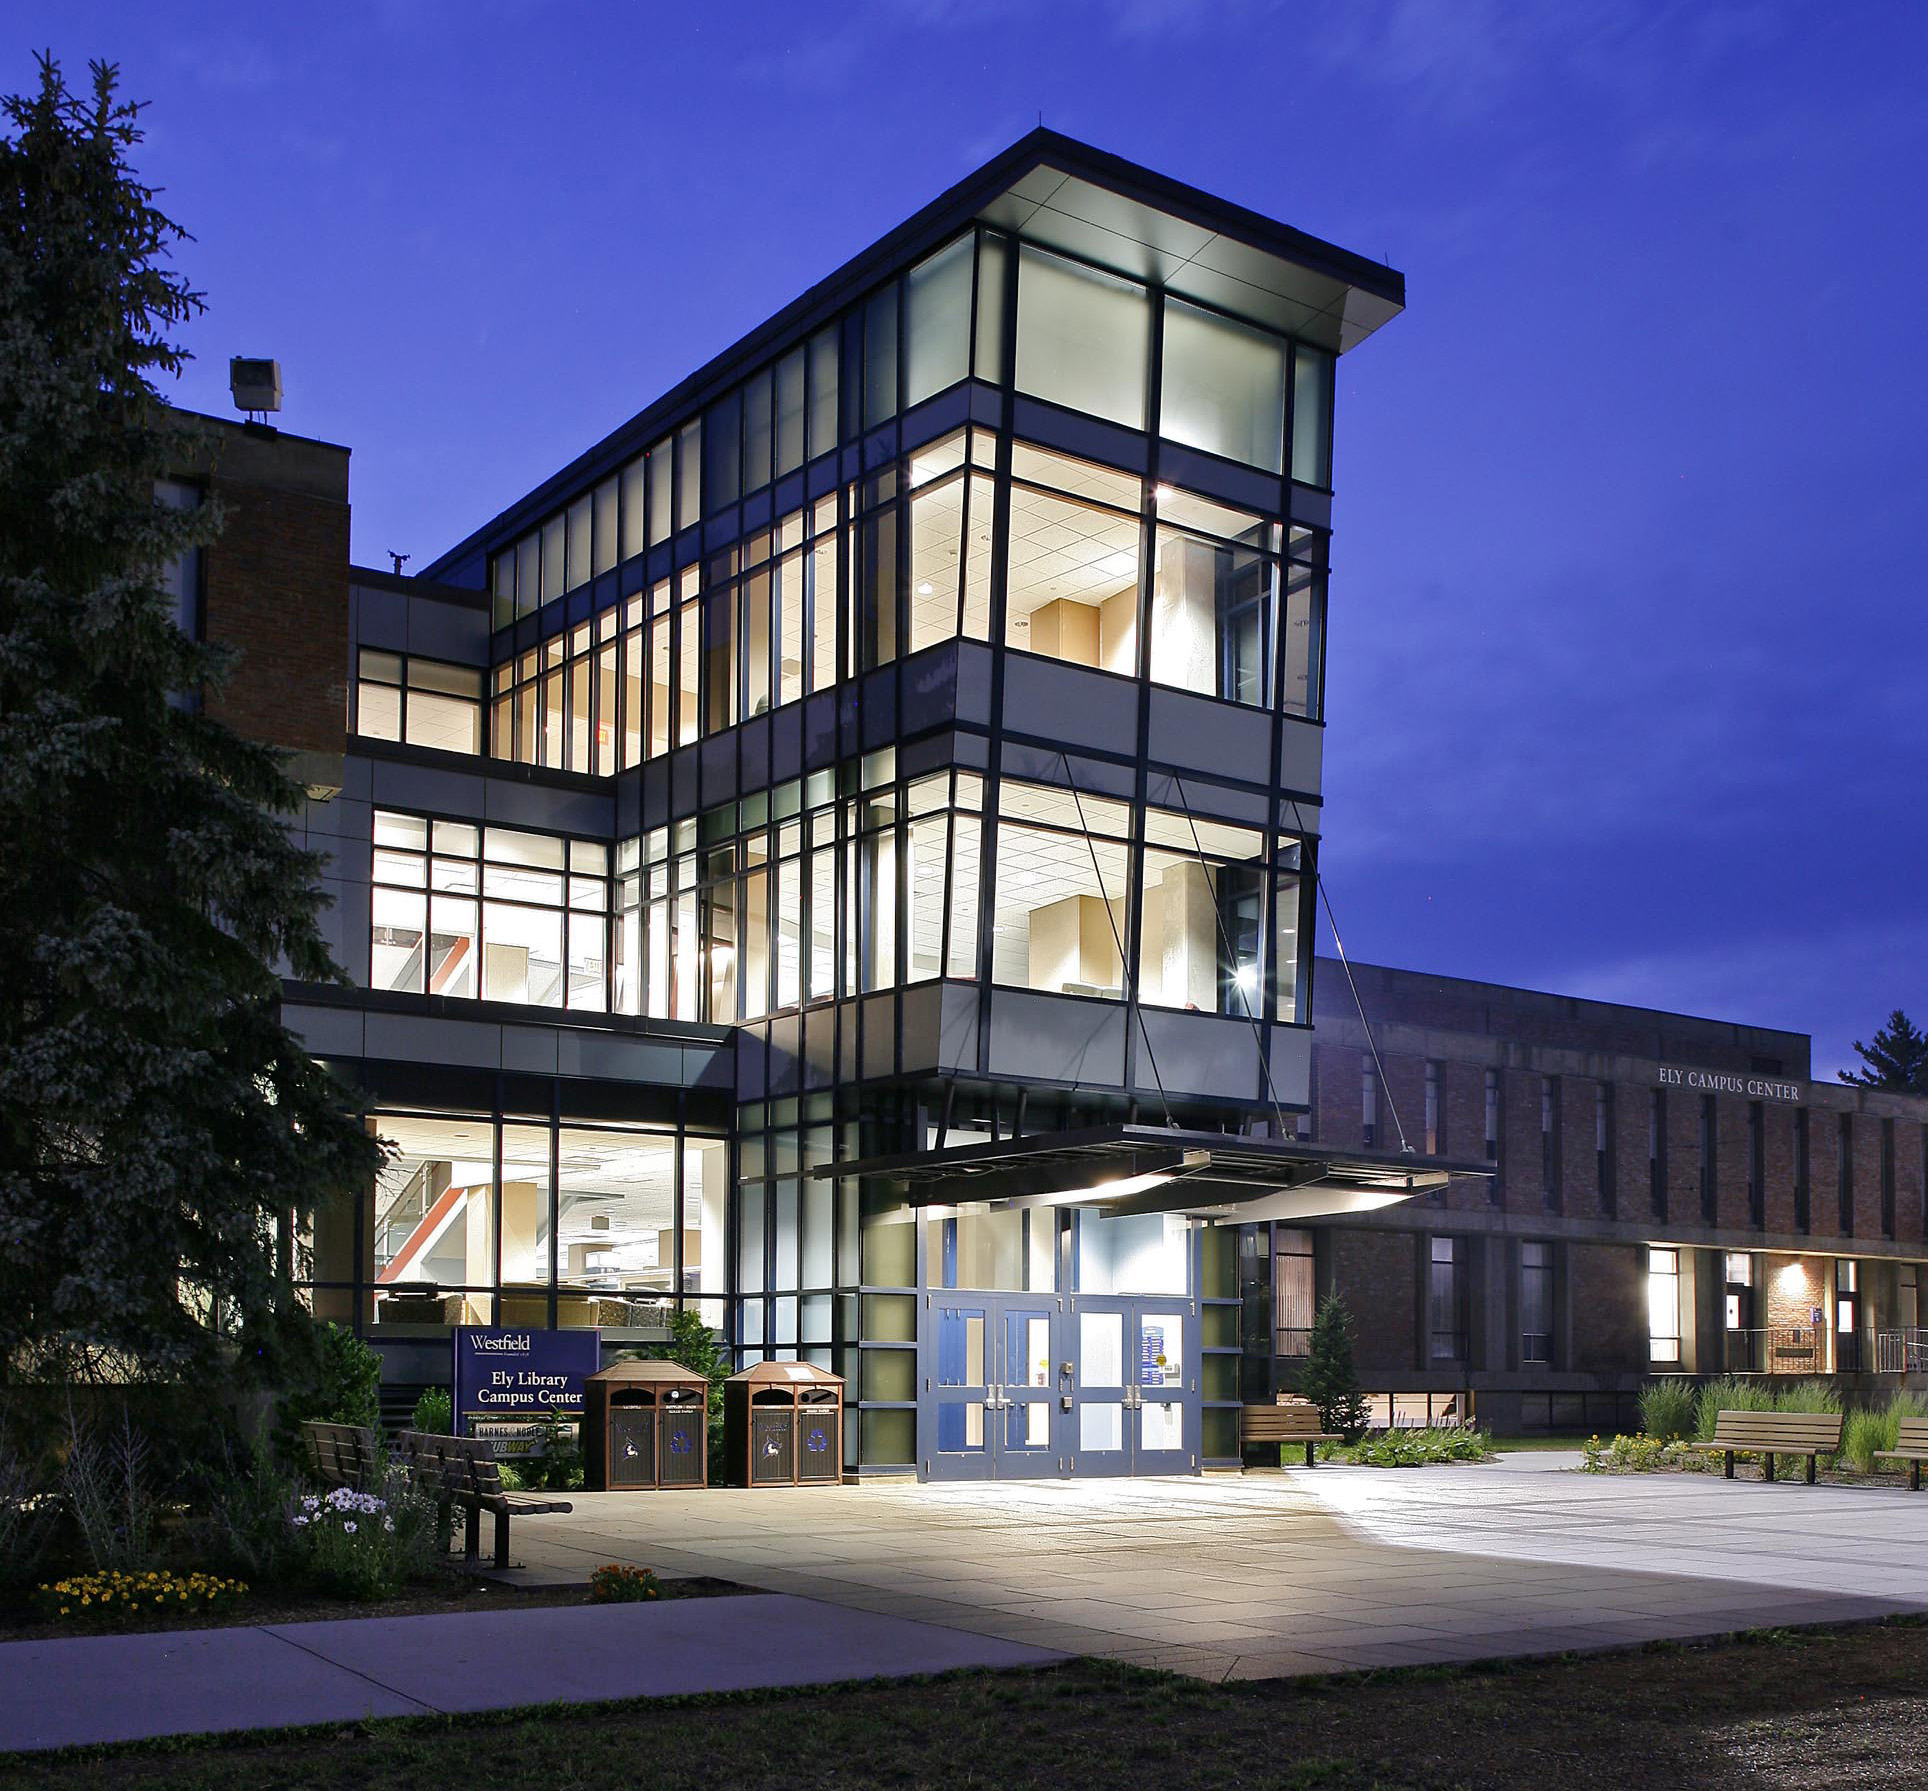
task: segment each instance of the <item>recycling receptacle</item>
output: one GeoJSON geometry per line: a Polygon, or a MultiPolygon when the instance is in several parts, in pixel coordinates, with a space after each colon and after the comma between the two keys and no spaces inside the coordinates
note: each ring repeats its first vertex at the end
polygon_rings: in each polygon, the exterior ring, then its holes
{"type": "Polygon", "coordinates": [[[831,1372],[806,1362],[761,1362],[724,1382],[725,1461],[728,1484],[749,1487],[836,1484],[841,1481],[844,1382],[831,1372]]]}
{"type": "Polygon", "coordinates": [[[707,1482],[707,1380],[699,1373],[667,1361],[622,1361],[585,1378],[582,1436],[585,1487],[589,1490],[625,1490],[705,1486],[707,1482]]]}

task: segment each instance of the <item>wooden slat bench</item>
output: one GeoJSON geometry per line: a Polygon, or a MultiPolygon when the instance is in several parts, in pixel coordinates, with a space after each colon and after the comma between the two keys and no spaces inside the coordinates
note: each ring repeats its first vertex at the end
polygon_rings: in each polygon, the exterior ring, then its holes
{"type": "Polygon", "coordinates": [[[326,1485],[364,1491],[381,1477],[383,1459],[376,1432],[370,1428],[318,1421],[304,1421],[299,1427],[313,1473],[326,1485]]]}
{"type": "Polygon", "coordinates": [[[1724,1455],[1724,1477],[1733,1478],[1736,1453],[1758,1454],[1765,1457],[1765,1479],[1773,1480],[1777,1455],[1806,1456],[1806,1483],[1816,1483],[1818,1455],[1839,1451],[1844,1421],[1839,1413],[1763,1412],[1723,1410],[1718,1413],[1712,1440],[1690,1446],[1700,1451],[1724,1455]]]}
{"type": "Polygon", "coordinates": [[[509,1567],[509,1529],[510,1517],[571,1512],[571,1502],[548,1495],[510,1492],[505,1489],[490,1441],[404,1430],[397,1438],[396,1452],[418,1490],[435,1497],[444,1509],[459,1504],[466,1511],[465,1560],[472,1567],[480,1556],[480,1517],[485,1510],[494,1516],[494,1564],[499,1570],[509,1567]]]}
{"type": "Polygon", "coordinates": [[[1242,1444],[1303,1444],[1307,1468],[1315,1466],[1315,1446],[1322,1442],[1341,1442],[1343,1437],[1323,1431],[1319,1408],[1303,1401],[1290,1404],[1248,1405],[1242,1408],[1242,1444]]]}
{"type": "Polygon", "coordinates": [[[1908,1462],[1910,1491],[1920,1491],[1922,1462],[1928,1461],[1928,1417],[1904,1417],[1899,1420],[1898,1440],[1896,1449],[1875,1452],[1874,1459],[1878,1461],[1891,1459],[1908,1462]]]}

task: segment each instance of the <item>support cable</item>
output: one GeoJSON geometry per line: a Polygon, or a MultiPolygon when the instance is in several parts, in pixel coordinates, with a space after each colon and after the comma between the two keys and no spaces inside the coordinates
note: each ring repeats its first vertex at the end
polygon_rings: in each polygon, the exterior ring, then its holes
{"type": "MultiPolygon", "coordinates": [[[[1337,927],[1326,879],[1322,872],[1315,872],[1315,886],[1334,938],[1335,950],[1346,976],[1375,1068],[1380,1088],[1399,1137],[1401,1154],[1409,1155],[1417,1154],[1408,1139],[1387,1079],[1371,1024],[1366,1015],[1361,997],[1337,927]]],[[[1302,839],[1306,832],[1302,812],[1296,799],[1288,797],[1302,839]]]]}
{"type": "MultiPolygon", "coordinates": [[[[1288,1136],[1281,1100],[1272,1074],[1259,1018],[1251,1000],[1241,989],[1239,993],[1252,1032],[1262,1074],[1268,1093],[1281,1140],[1288,1136]]],[[[1233,987],[1237,989],[1237,960],[1214,888],[1212,907],[1220,945],[1227,965],[1231,967],[1233,987]]],[[[1181,777],[1174,776],[1173,781],[1184,809],[1193,841],[1195,854],[1201,866],[1210,875],[1198,830],[1181,777]]]]}
{"type": "MultiPolygon", "coordinates": [[[[1060,757],[1079,817],[1081,832],[1086,841],[1101,899],[1118,954],[1127,1006],[1137,1013],[1139,1028],[1168,1129],[1177,1129],[1144,1018],[1131,975],[1129,959],[1105,890],[1104,878],[1087,825],[1080,795],[1066,754],[1061,748],[1060,757]]],[[[1127,896],[1129,887],[1129,873],[1127,873],[1127,896]]]]}

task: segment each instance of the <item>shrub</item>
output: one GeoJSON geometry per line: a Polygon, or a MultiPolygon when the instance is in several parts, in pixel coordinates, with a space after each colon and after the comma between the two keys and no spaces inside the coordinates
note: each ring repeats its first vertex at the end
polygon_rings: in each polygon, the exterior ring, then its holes
{"type": "Polygon", "coordinates": [[[324,1494],[301,1497],[287,1516],[288,1528],[299,1537],[307,1577],[321,1589],[354,1599],[372,1599],[395,1595],[405,1583],[426,1573],[435,1555],[435,1508],[408,1492],[400,1474],[390,1476],[381,1494],[337,1488],[324,1494]]]}
{"type": "Polygon", "coordinates": [[[246,1596],[249,1587],[241,1581],[197,1572],[183,1575],[158,1570],[132,1574],[111,1571],[75,1576],[36,1587],[36,1602],[47,1616],[63,1618],[112,1618],[118,1616],[157,1616],[230,1607],[246,1596]]]}
{"type": "Polygon", "coordinates": [[[1365,1430],[1366,1412],[1353,1363],[1352,1321],[1346,1303],[1338,1294],[1328,1294],[1317,1306],[1308,1344],[1308,1357],[1299,1388],[1302,1396],[1320,1408],[1322,1429],[1355,1439],[1365,1430]]]}
{"type": "Polygon", "coordinates": [[[1696,1396],[1693,1382],[1680,1377],[1665,1377],[1648,1383],[1639,1391],[1638,1402],[1641,1426],[1646,1436],[1663,1441],[1694,1436],[1696,1429],[1696,1396]]]}
{"type": "Polygon", "coordinates": [[[313,1420],[377,1429],[380,1421],[380,1356],[371,1345],[341,1326],[325,1322],[315,1332],[317,1358],[312,1379],[286,1393],[280,1401],[278,1446],[285,1460],[292,1463],[305,1459],[298,1432],[301,1422],[313,1420]]]}
{"type": "Polygon", "coordinates": [[[0,1595],[12,1595],[31,1585],[49,1546],[57,1508],[31,1458],[15,1447],[9,1433],[0,1427],[0,1595]]]}
{"type": "Polygon", "coordinates": [[[578,1433],[552,1408],[536,1419],[537,1444],[530,1454],[517,1459],[522,1479],[529,1489],[563,1491],[580,1487],[584,1481],[578,1433]]]}
{"type": "Polygon", "coordinates": [[[591,1603],[609,1603],[653,1601],[662,1597],[662,1588],[652,1570],[621,1564],[610,1564],[597,1568],[589,1578],[591,1603]]]}
{"type": "Polygon", "coordinates": [[[1485,1433],[1474,1427],[1440,1429],[1428,1428],[1396,1429],[1369,1436],[1349,1447],[1336,1452],[1334,1459],[1356,1465],[1383,1467],[1406,1467],[1458,1462],[1478,1462],[1490,1459],[1493,1453],[1485,1433]]]}
{"type": "Polygon", "coordinates": [[[416,1431],[438,1435],[453,1435],[453,1419],[452,1396],[447,1388],[428,1388],[418,1398],[412,1413],[412,1426],[416,1431]]]}
{"type": "Polygon", "coordinates": [[[305,1554],[286,1520],[300,1493],[296,1479],[282,1467],[264,1431],[246,1448],[226,1440],[220,1460],[199,1477],[192,1530],[195,1545],[210,1565],[254,1583],[280,1582],[300,1577],[305,1554]]]}
{"type": "Polygon", "coordinates": [[[59,1477],[59,1491],[85,1557],[97,1571],[140,1574],[153,1564],[158,1554],[163,1510],[151,1448],[123,1409],[117,1428],[106,1432],[68,1407],[66,1453],[59,1477]]]}

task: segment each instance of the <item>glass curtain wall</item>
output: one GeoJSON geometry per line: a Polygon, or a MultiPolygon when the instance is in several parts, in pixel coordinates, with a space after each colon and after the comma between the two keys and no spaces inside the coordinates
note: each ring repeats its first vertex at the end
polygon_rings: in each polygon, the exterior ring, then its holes
{"type": "Polygon", "coordinates": [[[661,1326],[666,1309],[700,1290],[703,1236],[723,1232],[727,1147],[723,1139],[686,1136],[679,1146],[685,1172],[678,1182],[679,1141],[675,1127],[572,1124],[516,1116],[382,1111],[370,1125],[394,1150],[352,1225],[338,1218],[317,1230],[308,1266],[315,1305],[346,1317],[356,1307],[381,1326],[519,1325],[541,1327],[554,1324],[622,1330],[661,1326]]]}

